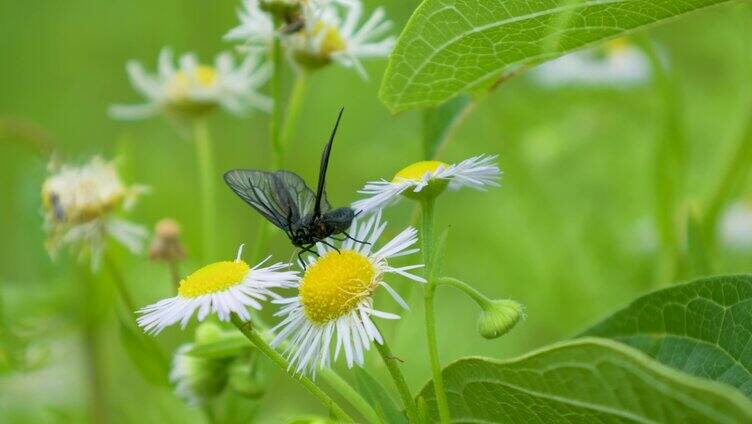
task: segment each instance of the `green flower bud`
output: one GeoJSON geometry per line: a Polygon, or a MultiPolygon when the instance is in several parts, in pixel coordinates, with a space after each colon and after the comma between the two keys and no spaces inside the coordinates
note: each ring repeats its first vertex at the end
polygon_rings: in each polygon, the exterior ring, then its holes
{"type": "Polygon", "coordinates": [[[217,342],[221,340],[223,336],[224,332],[221,327],[217,324],[210,321],[206,321],[201,324],[196,328],[194,336],[195,341],[196,345],[203,345],[217,342]]]}
{"type": "Polygon", "coordinates": [[[493,339],[502,336],[511,330],[520,320],[524,318],[524,311],[522,305],[512,300],[495,300],[482,307],[482,311],[478,321],[478,331],[485,339],[493,339]]]}
{"type": "Polygon", "coordinates": [[[240,357],[231,364],[228,371],[229,375],[229,385],[234,391],[243,396],[253,399],[260,398],[265,393],[267,384],[266,373],[256,355],[248,357],[240,357]]]}
{"type": "Polygon", "coordinates": [[[226,386],[228,377],[227,370],[228,361],[224,360],[201,358],[185,354],[193,348],[194,344],[185,344],[179,348],[175,355],[170,373],[170,380],[175,386],[175,393],[181,398],[192,404],[199,404],[220,394],[226,386]]]}

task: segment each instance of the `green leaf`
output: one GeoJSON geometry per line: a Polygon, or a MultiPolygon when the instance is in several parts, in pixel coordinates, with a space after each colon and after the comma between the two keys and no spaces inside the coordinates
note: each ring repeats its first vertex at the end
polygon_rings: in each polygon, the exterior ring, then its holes
{"type": "Polygon", "coordinates": [[[732,0],[514,0],[425,0],[418,7],[403,30],[391,55],[380,90],[380,98],[391,111],[396,112],[412,108],[435,106],[463,92],[470,92],[492,84],[506,73],[513,72],[520,66],[541,62],[606,39],[622,36],[634,30],[710,6],[732,2],[732,0]]]}
{"type": "MultiPolygon", "coordinates": [[[[726,386],[691,376],[662,365],[637,350],[611,340],[590,338],[559,343],[514,360],[504,361],[482,358],[465,358],[450,364],[443,372],[453,422],[498,423],[587,422],[632,422],[647,423],[656,422],[735,423],[752,422],[752,402],[739,393],[726,386]]],[[[427,401],[430,423],[438,420],[433,385],[429,382],[421,393],[427,401]]]]}
{"type": "Polygon", "coordinates": [[[689,373],[728,384],[738,389],[748,397],[752,396],[752,276],[746,275],[708,278],[654,292],[640,298],[587,331],[583,335],[611,338],[639,349],[663,363],[689,373]]]}
{"type": "Polygon", "coordinates": [[[163,353],[156,344],[153,339],[149,338],[139,331],[135,330],[132,325],[126,322],[118,315],[120,326],[120,338],[127,354],[134,366],[145,380],[155,385],[160,386],[169,387],[168,375],[169,371],[169,362],[163,353]]]}
{"type": "Polygon", "coordinates": [[[365,370],[358,367],[352,369],[355,380],[355,386],[357,390],[363,397],[368,402],[373,406],[379,416],[387,423],[393,424],[407,423],[407,419],[397,406],[393,399],[379,382],[375,379],[365,370]]]}
{"type": "Polygon", "coordinates": [[[187,355],[209,359],[219,359],[236,357],[243,351],[253,347],[252,343],[243,335],[239,333],[223,335],[221,340],[202,344],[197,344],[191,349],[186,352],[187,355]]]}
{"type": "Polygon", "coordinates": [[[470,110],[474,104],[470,96],[464,95],[456,97],[445,103],[435,108],[428,109],[423,112],[423,135],[424,158],[429,159],[433,159],[437,158],[446,142],[470,110]]]}

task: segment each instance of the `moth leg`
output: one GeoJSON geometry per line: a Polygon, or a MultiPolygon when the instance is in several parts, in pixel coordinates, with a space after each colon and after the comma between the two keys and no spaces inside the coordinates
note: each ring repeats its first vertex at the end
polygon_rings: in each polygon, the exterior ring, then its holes
{"type": "Polygon", "coordinates": [[[307,246],[301,246],[301,250],[298,251],[298,258],[302,266],[304,271],[307,269],[306,265],[303,259],[302,258],[302,254],[305,252],[311,253],[317,256],[321,256],[315,251],[310,249],[315,245],[311,244],[307,246]]]}
{"type": "Polygon", "coordinates": [[[343,233],[344,234],[346,238],[344,239],[350,239],[358,243],[369,245],[370,245],[370,243],[365,241],[358,240],[353,237],[346,232],[344,230],[343,233]]]}
{"type": "Polygon", "coordinates": [[[336,247],[325,240],[323,238],[320,242],[330,247],[336,251],[337,251],[338,254],[341,254],[340,250],[336,247]]]}

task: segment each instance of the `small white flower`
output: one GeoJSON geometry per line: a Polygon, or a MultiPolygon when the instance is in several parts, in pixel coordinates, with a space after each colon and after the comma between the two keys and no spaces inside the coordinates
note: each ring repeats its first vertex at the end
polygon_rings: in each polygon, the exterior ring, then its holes
{"type": "Polygon", "coordinates": [[[262,268],[264,261],[252,268],[239,258],[243,250],[241,245],[236,261],[225,261],[212,263],[196,271],[181,281],[176,296],[159,301],[138,311],[141,316],[136,321],[147,333],[157,334],[167,327],[179,323],[183,329],[197,310],[197,321],[203,321],[211,312],[216,313],[220,321],[229,321],[233,312],[246,321],[251,319],[247,306],[259,310],[263,307],[260,302],[270,298],[280,298],[271,289],[294,286],[298,279],[296,271],[282,271],[288,264],[278,263],[262,268]]]}
{"type": "Polygon", "coordinates": [[[132,84],[137,91],[146,98],[147,102],[139,105],[113,105],[110,109],[111,116],[120,119],[138,119],[154,116],[164,112],[169,115],[189,116],[205,114],[219,106],[234,114],[243,114],[249,106],[268,111],[272,100],[256,91],[270,78],[270,67],[266,64],[260,64],[254,55],[248,55],[238,66],[230,53],[222,53],[217,56],[213,66],[200,64],[195,55],[188,53],[180,57],[178,67],[174,67],[172,51],[165,47],[160,53],[158,63],[158,73],[153,75],[147,73],[138,61],[130,61],[126,67],[132,84]]]}
{"type": "Polygon", "coordinates": [[[544,86],[555,87],[566,85],[607,86],[630,86],[643,84],[649,81],[651,74],[651,66],[649,60],[641,50],[631,44],[623,37],[609,42],[599,48],[575,52],[543,64],[534,69],[531,74],[535,81],[544,86]]]}
{"type": "Polygon", "coordinates": [[[457,190],[463,187],[469,187],[482,190],[487,186],[499,186],[498,182],[501,172],[495,161],[497,156],[480,155],[465,160],[457,164],[449,164],[439,161],[422,161],[411,164],[397,173],[391,181],[384,180],[369,182],[358,192],[370,196],[352,203],[352,207],[358,212],[369,212],[380,209],[399,200],[401,195],[416,197],[423,195],[434,196],[442,192],[448,186],[452,190],[457,190]]]}
{"type": "Polygon", "coordinates": [[[363,7],[360,0],[341,0],[304,7],[304,28],[299,32],[285,38],[286,45],[292,50],[292,54],[296,61],[304,67],[317,68],[334,61],[345,67],[353,67],[366,80],[367,74],[359,59],[386,57],[392,50],[396,38],[392,36],[384,37],[392,26],[392,22],[386,19],[384,9],[379,6],[359,28],[358,25],[363,13],[363,7]]]}
{"type": "Polygon", "coordinates": [[[348,367],[364,363],[364,351],[368,351],[372,342],[383,343],[382,336],[372,321],[372,316],[387,319],[399,319],[398,315],[377,310],[373,307],[373,294],[379,287],[383,287],[399,305],[408,310],[407,303],[383,279],[388,274],[397,274],[422,284],[426,280],[411,273],[412,269],[421,268],[422,264],[394,267],[389,264],[390,259],[415,253],[419,250],[411,247],[417,242],[417,231],[410,226],[379,249],[374,249],[374,245],[386,228],[386,223],[382,223],[378,213],[361,225],[354,221],[348,233],[365,244],[348,239],[336,250],[322,243],[317,244],[318,258],[309,258],[308,266],[302,279],[296,285],[298,289],[297,296],[273,301],[283,305],[275,315],[285,317],[272,331],[277,333],[271,345],[276,346],[288,338],[290,342],[285,353],[298,374],[302,372],[314,374],[317,367],[329,367],[332,361],[331,350],[334,343],[334,361],[343,350],[348,367]]]}
{"type": "Polygon", "coordinates": [[[113,163],[96,156],[83,166],[61,165],[51,165],[51,174],[44,183],[42,189],[42,197],[45,216],[44,227],[48,234],[47,248],[53,257],[65,244],[76,247],[81,258],[90,256],[92,269],[97,271],[108,236],[125,246],[134,253],[139,253],[148,234],[143,227],[113,216],[116,211],[121,210],[128,211],[135,203],[137,197],[147,189],[143,186],[124,186],[113,163]]]}
{"type": "Polygon", "coordinates": [[[270,15],[260,9],[258,0],[245,0],[243,3],[243,9],[237,12],[240,22],[238,26],[230,30],[223,38],[230,41],[238,41],[243,43],[242,49],[250,53],[268,53],[271,44],[275,36],[274,24],[270,15]]]}
{"type": "Polygon", "coordinates": [[[744,250],[752,247],[752,207],[748,202],[740,201],[736,201],[729,205],[722,215],[720,221],[720,228],[721,238],[724,244],[734,249],[744,250]]]}

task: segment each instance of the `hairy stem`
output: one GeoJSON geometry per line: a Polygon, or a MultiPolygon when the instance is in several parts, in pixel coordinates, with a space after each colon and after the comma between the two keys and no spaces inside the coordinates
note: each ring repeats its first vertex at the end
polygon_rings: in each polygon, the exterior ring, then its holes
{"type": "Polygon", "coordinates": [[[376,343],[375,344],[397,388],[410,423],[418,423],[419,421],[416,406],[405,379],[399,367],[396,362],[396,359],[385,341],[382,344],[376,343]]]}
{"type": "Polygon", "coordinates": [[[216,231],[214,227],[216,222],[216,195],[214,181],[215,172],[213,155],[208,126],[206,119],[201,118],[194,120],[194,134],[197,158],[199,167],[202,215],[203,252],[205,261],[216,260],[216,231]]]}
{"type": "Polygon", "coordinates": [[[346,400],[366,419],[368,423],[375,424],[382,424],[383,422],[371,405],[341,377],[335,372],[328,368],[321,368],[318,375],[341,396],[346,400]]]}
{"type": "Polygon", "coordinates": [[[480,306],[482,307],[490,304],[491,300],[479,291],[468,284],[458,279],[450,277],[440,277],[435,280],[436,285],[443,285],[453,287],[463,292],[480,306]]]}
{"type": "Polygon", "coordinates": [[[434,305],[435,283],[434,276],[433,243],[433,231],[434,199],[423,200],[421,205],[422,215],[422,223],[421,227],[422,233],[421,244],[424,261],[426,268],[426,276],[427,282],[424,289],[425,315],[426,334],[428,351],[440,420],[444,424],[449,423],[450,417],[448,403],[444,387],[438,350],[435,321],[434,305]]]}
{"type": "Polygon", "coordinates": [[[353,422],[352,418],[332,399],[312,381],[304,375],[290,372],[288,361],[278,352],[268,344],[252,325],[251,322],[243,322],[237,315],[233,314],[231,319],[233,324],[258,348],[260,352],[291,377],[302,385],[330,411],[339,419],[348,422],[353,422]]]}

